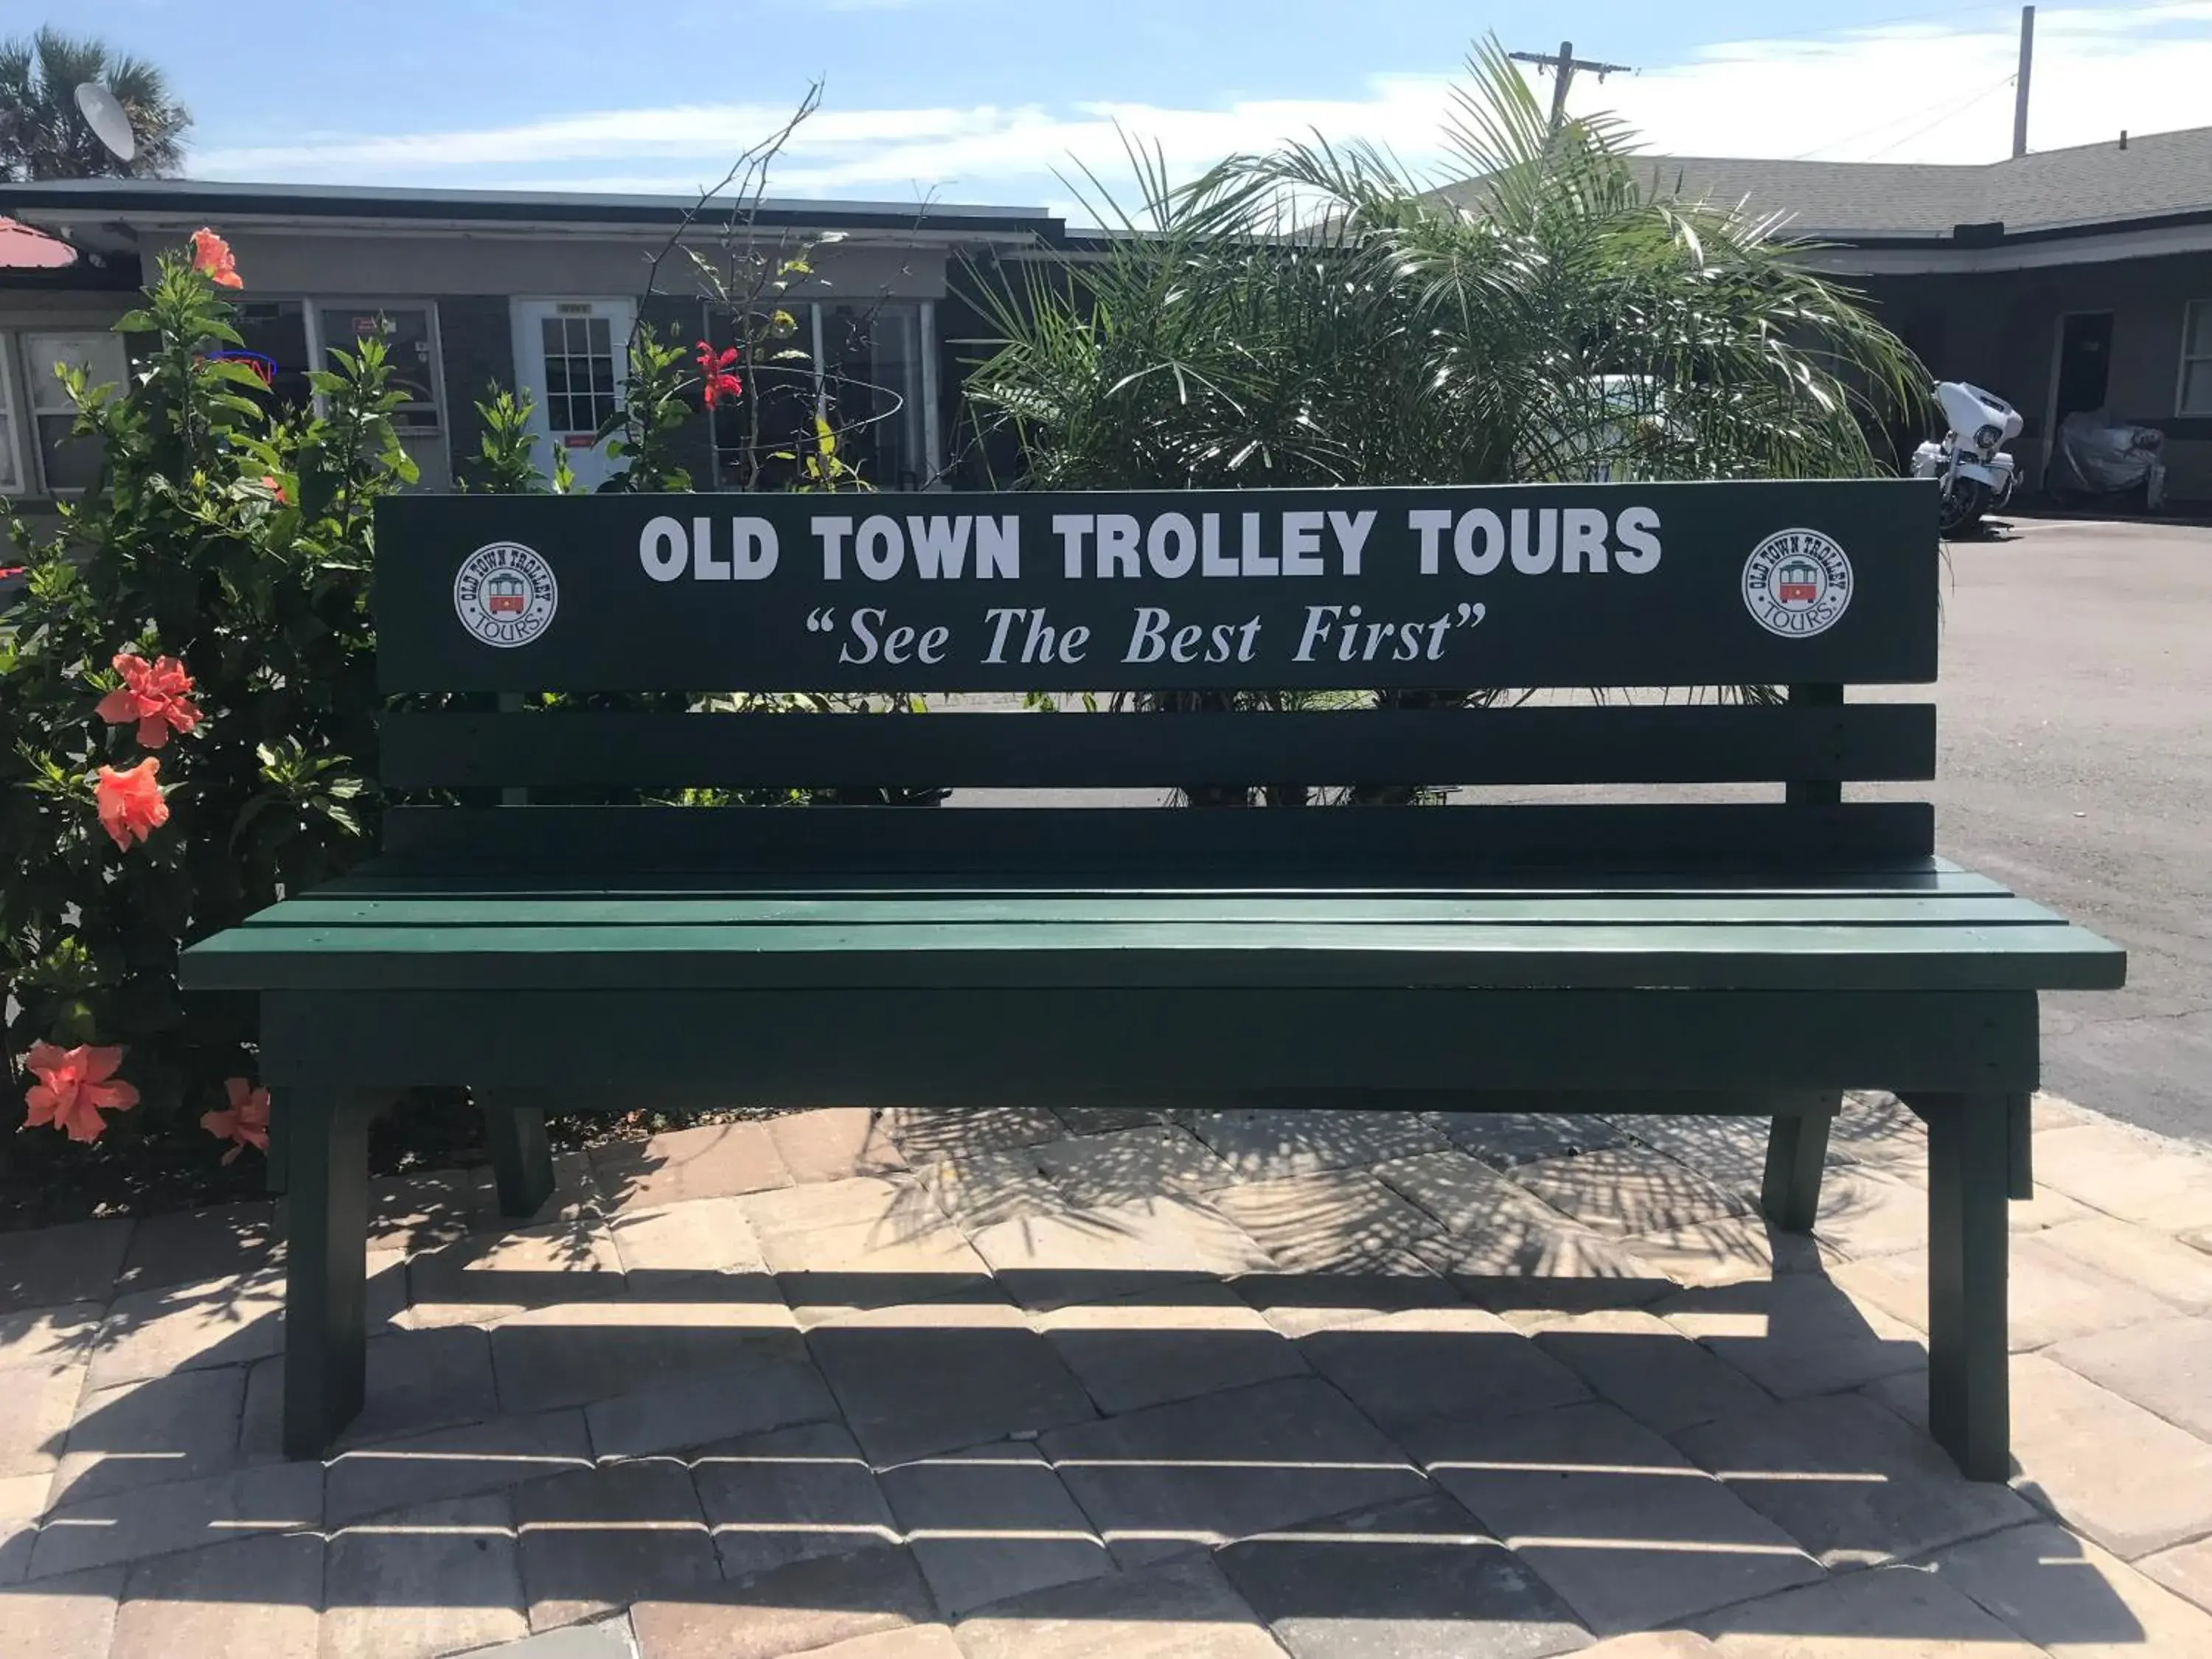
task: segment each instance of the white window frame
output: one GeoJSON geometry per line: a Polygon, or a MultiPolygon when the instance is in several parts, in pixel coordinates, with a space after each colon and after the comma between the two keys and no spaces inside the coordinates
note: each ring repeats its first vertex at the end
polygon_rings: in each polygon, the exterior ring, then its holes
{"type": "Polygon", "coordinates": [[[2212,416],[2212,352],[2193,354],[2190,347],[2200,317],[2212,323],[2212,296],[2187,301],[2185,306],[2175,398],[2175,414],[2183,416],[2212,416]],[[2208,399],[2202,407],[2191,409],[2186,404],[2191,368],[2200,368],[2205,380],[2208,399]]]}
{"type": "Polygon", "coordinates": [[[21,496],[28,493],[28,473],[21,434],[22,420],[14,367],[17,356],[9,331],[0,331],[0,495],[21,496]]]}
{"type": "Polygon", "coordinates": [[[122,389],[130,373],[128,352],[121,337],[108,329],[94,327],[21,329],[16,335],[25,386],[25,411],[27,441],[23,447],[27,455],[35,460],[40,493],[49,500],[81,495],[82,490],[56,489],[47,477],[46,449],[39,426],[40,419],[73,414],[73,406],[46,407],[40,402],[41,391],[50,386],[58,391],[59,382],[46,373],[49,353],[37,343],[84,341],[98,343],[103,349],[112,349],[120,357],[119,372],[110,383],[122,389]]]}
{"type": "MultiPolygon", "coordinates": [[[[431,387],[437,419],[436,428],[399,428],[401,438],[434,438],[442,446],[448,445],[453,421],[443,373],[443,352],[439,312],[435,298],[395,295],[364,298],[340,295],[271,295],[286,301],[296,298],[302,306],[308,363],[312,369],[328,369],[326,345],[347,346],[349,342],[326,342],[323,336],[321,313],[326,309],[383,313],[396,309],[420,309],[426,313],[431,387]]],[[[326,415],[326,401],[319,394],[313,399],[317,415],[326,415]]]]}

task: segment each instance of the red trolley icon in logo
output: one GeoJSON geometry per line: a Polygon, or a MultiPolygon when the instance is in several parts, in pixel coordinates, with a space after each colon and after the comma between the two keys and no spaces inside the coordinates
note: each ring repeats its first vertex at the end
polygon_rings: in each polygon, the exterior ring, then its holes
{"type": "Polygon", "coordinates": [[[484,608],[493,616],[520,616],[528,607],[527,586],[521,578],[511,572],[502,571],[489,576],[485,582],[484,608]]]}
{"type": "Polygon", "coordinates": [[[1819,597],[1822,582],[1820,569],[1810,559],[1797,556],[1788,559],[1779,566],[1776,575],[1777,599],[1784,605],[1814,603],[1819,597]]]}

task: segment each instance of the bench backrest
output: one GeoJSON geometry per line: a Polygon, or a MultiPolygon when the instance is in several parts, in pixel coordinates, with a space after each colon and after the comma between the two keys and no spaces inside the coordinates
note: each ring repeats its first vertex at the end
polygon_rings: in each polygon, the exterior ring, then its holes
{"type": "Polygon", "coordinates": [[[1925,482],[1862,481],[1171,493],[400,498],[380,506],[375,603],[382,685],[389,693],[477,693],[470,709],[394,710],[383,728],[382,781],[392,791],[504,788],[509,799],[680,789],[1065,789],[1266,786],[1778,784],[1774,798],[1657,804],[1527,802],[1480,810],[1102,812],[1012,807],[936,812],[651,806],[407,807],[391,815],[389,845],[422,864],[615,865],[636,869],[1127,878],[1216,870],[1337,881],[1425,879],[1479,866],[1723,860],[1796,869],[1912,860],[1933,851],[1925,803],[1841,801],[1842,783],[1933,776],[1935,712],[1927,703],[1845,703],[1845,686],[1932,682],[1938,626],[1936,495],[1925,482]],[[678,696],[546,710],[527,693],[779,692],[1001,693],[1000,710],[871,716],[687,712],[678,696]],[[1228,714],[1009,712],[1011,694],[1127,692],[1285,692],[1286,709],[1228,714]],[[1687,688],[1785,687],[1780,702],[1725,701],[1687,688]],[[1326,693],[1391,692],[1392,708],[1330,708],[1326,693]],[[1508,694],[1468,707],[1462,691],[1508,694]]]}

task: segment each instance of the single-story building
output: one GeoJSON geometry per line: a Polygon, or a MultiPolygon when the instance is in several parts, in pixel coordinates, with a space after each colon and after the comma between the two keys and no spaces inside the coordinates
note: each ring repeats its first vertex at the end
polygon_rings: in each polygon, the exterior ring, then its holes
{"type": "MultiPolygon", "coordinates": [[[[475,405],[496,385],[530,392],[545,467],[557,447],[586,485],[603,476],[609,461],[593,434],[625,381],[624,347],[656,254],[666,256],[645,319],[678,343],[730,339],[734,321],[714,315],[676,239],[718,264],[726,258],[727,208],[697,213],[690,198],[218,184],[194,180],[105,179],[0,185],[0,210],[77,251],[70,265],[0,266],[0,489],[35,499],[80,488],[88,462],[60,441],[67,416],[52,366],[67,357],[119,377],[125,343],[109,331],[161,250],[183,246],[198,226],[215,226],[229,241],[246,285],[236,295],[240,335],[280,399],[305,400],[307,373],[327,350],[373,335],[385,341],[404,400],[394,416],[428,490],[450,489],[483,435],[475,405]]],[[[805,252],[811,269],[760,305],[788,316],[773,359],[742,370],[775,381],[763,416],[781,428],[757,434],[722,411],[697,410],[677,441],[698,488],[733,487],[746,464],[805,438],[824,398],[836,402],[849,461],[882,489],[930,489],[945,479],[957,441],[957,348],[939,319],[954,263],[1059,240],[1060,222],[1030,210],[956,205],[772,201],[750,210],[738,244],[777,260],[805,252]]]]}
{"type": "Polygon", "coordinates": [[[2212,126],[2042,152],[1982,165],[1888,164],[1656,156],[1638,158],[1651,185],[1679,198],[1735,204],[1780,219],[1779,234],[1825,244],[1808,262],[1860,288],[1938,379],[1972,381],[2015,405],[2026,425],[2014,448],[2030,489],[2042,487],[2059,422],[2069,413],[2096,410],[2163,432],[2170,497],[2212,501],[2212,126]]]}
{"type": "MultiPolygon", "coordinates": [[[[592,434],[622,390],[623,349],[652,259],[684,227],[696,203],[671,197],[302,186],[127,179],[0,185],[0,210],[76,251],[73,264],[12,263],[0,239],[0,491],[33,498],[70,489],[89,462],[70,453],[50,366],[67,355],[119,372],[122,343],[107,331],[154,253],[210,223],[228,237],[246,280],[240,328],[280,397],[304,397],[304,374],[328,347],[381,335],[408,397],[398,417],[428,489],[450,489],[482,436],[474,405],[495,383],[532,393],[545,466],[557,447],[587,483],[608,465],[592,434]]],[[[1806,259],[1861,289],[1937,377],[1975,381],[2019,407],[2026,428],[2014,447],[2031,490],[2042,485],[2059,421],[2094,410],[2163,432],[2170,498],[2212,501],[2212,126],[2035,154],[1984,165],[1920,165],[1639,156],[1652,186],[1680,198],[1747,204],[1787,235],[1819,243],[1806,259]]],[[[705,489],[786,481],[789,465],[765,459],[798,447],[828,402],[850,431],[845,458],[883,489],[982,484],[989,475],[969,441],[959,394],[963,362],[981,326],[949,279],[961,260],[1079,257],[1091,243],[1043,211],[949,204],[769,201],[751,212],[747,246],[790,251],[828,237],[803,283],[775,303],[793,319],[784,362],[756,366],[776,382],[757,435],[720,411],[701,411],[678,436],[696,484],[705,489]]],[[[682,254],[671,257],[647,319],[678,341],[726,338],[682,254]]],[[[709,209],[684,232],[689,246],[719,259],[727,210],[709,209]]]]}

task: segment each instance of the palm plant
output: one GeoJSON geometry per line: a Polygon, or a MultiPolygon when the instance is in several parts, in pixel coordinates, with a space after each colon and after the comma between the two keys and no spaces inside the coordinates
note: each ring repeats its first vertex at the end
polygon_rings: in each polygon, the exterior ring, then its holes
{"type": "Polygon", "coordinates": [[[173,97],[160,70],[142,59],[113,52],[94,39],[71,37],[49,27],[29,38],[0,41],[0,181],[173,174],[181,168],[184,136],[191,123],[189,112],[173,97]],[[103,146],[83,119],[74,96],[78,85],[90,81],[112,92],[129,118],[137,143],[137,158],[127,165],[103,146]]]}
{"type": "MultiPolygon", "coordinates": [[[[969,380],[970,404],[1016,436],[1029,486],[1044,489],[1213,488],[1859,476],[1883,471],[1877,435],[1923,398],[1926,378],[1907,349],[1844,288],[1806,268],[1803,248],[1741,206],[1676,202],[1644,185],[1626,129],[1603,116],[1556,124],[1493,40],[1472,56],[1444,134],[1460,183],[1436,187],[1375,149],[1312,141],[1226,160],[1186,185],[1172,185],[1158,153],[1130,148],[1141,198],[1133,211],[1087,174],[1087,203],[1110,230],[1092,261],[975,287],[997,337],[969,380]]],[[[1159,709],[1263,709],[1282,706],[1286,693],[1149,693],[1133,701],[1159,709]]],[[[1492,703],[1513,693],[1399,693],[1392,703],[1492,703]]],[[[1243,802],[1255,793],[1233,787],[1184,790],[1193,803],[1243,802]]],[[[1413,785],[1351,791],[1352,799],[1402,799],[1425,793],[1413,785]]],[[[1298,785],[1260,789],[1271,804],[1316,799],[1298,785]]],[[[1774,690],[1744,686],[1718,695],[1765,702],[1774,690]]]]}
{"type": "Polygon", "coordinates": [[[1629,473],[1648,478],[1856,476],[1882,470],[1871,434],[1915,405],[1924,381],[1910,352],[1844,288],[1805,268],[1802,246],[1741,206],[1674,202],[1645,185],[1625,128],[1602,116],[1553,124],[1494,41],[1472,57],[1444,136],[1463,183],[1436,189],[1373,148],[1311,142],[1226,160],[1188,185],[1171,186],[1158,155],[1132,147],[1141,201],[1127,210],[1091,176],[1086,193],[1110,231],[1095,262],[981,290],[998,337],[969,382],[974,401],[1016,432],[1030,483],[1047,489],[1534,482],[1629,473]]]}

